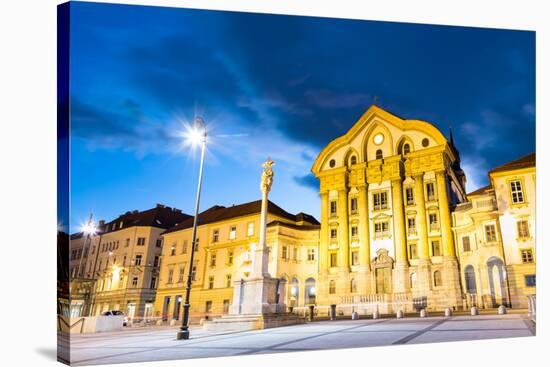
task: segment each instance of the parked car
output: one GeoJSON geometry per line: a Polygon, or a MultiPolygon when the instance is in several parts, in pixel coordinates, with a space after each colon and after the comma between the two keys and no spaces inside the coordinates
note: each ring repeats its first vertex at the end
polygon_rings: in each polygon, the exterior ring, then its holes
{"type": "Polygon", "coordinates": [[[128,318],[127,317],[122,311],[116,310],[110,310],[102,313],[103,316],[124,316],[123,322],[123,326],[127,326],[128,322],[128,318]]]}

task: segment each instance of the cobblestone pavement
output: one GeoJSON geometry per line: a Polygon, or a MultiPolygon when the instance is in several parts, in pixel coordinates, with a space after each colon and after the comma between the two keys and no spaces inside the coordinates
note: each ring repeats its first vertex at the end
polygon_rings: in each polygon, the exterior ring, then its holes
{"type": "Polygon", "coordinates": [[[72,337],[70,352],[72,363],[77,366],[99,364],[213,357],[299,351],[422,343],[456,341],[531,336],[536,334],[532,322],[524,315],[518,314],[502,315],[456,316],[449,318],[440,317],[392,319],[373,319],[325,321],[314,322],[302,325],[290,326],[272,329],[235,333],[217,334],[209,333],[198,327],[191,330],[191,339],[186,341],[177,341],[175,337],[177,328],[162,328],[134,329],[117,332],[77,335],[72,337]]]}

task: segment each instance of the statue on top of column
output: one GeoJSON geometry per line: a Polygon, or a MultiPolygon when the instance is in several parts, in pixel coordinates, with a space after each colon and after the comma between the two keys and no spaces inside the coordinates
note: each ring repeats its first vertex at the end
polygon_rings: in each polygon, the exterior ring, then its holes
{"type": "Polygon", "coordinates": [[[260,188],[262,192],[269,192],[271,188],[273,181],[273,177],[274,173],[272,167],[276,163],[268,157],[267,161],[262,164],[263,170],[261,181],[261,185],[260,188]]]}

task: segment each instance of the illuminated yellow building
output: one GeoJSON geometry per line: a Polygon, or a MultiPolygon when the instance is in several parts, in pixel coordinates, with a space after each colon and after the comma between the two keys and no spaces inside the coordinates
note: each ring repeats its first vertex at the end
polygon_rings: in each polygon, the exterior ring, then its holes
{"type": "Polygon", "coordinates": [[[462,304],[458,263],[451,228],[451,207],[466,201],[464,172],[460,169],[460,158],[452,142],[447,140],[436,127],[426,122],[417,120],[404,120],[373,105],[345,134],[329,143],[318,156],[311,170],[320,181],[321,211],[319,280],[319,302],[367,311],[377,308],[382,312],[412,311],[414,302],[429,309],[455,308],[462,304]]]}
{"type": "Polygon", "coordinates": [[[463,279],[462,285],[467,305],[477,305],[481,307],[494,307],[501,304],[510,305],[515,308],[527,308],[527,295],[536,293],[535,244],[535,200],[536,158],[535,153],[521,158],[489,171],[490,184],[468,195],[469,202],[458,206],[453,214],[456,239],[463,279]]]}
{"type": "MultiPolygon", "coordinates": [[[[535,293],[535,154],[529,155],[489,171],[489,185],[467,194],[465,190],[466,177],[460,166],[460,156],[451,136],[448,140],[434,125],[424,121],[402,119],[373,104],[345,134],[332,141],[320,152],[311,169],[320,182],[321,222],[304,213],[291,214],[269,201],[267,221],[268,270],[271,276],[280,279],[278,299],[294,312],[302,314],[313,304],[318,315],[325,315],[333,304],[339,314],[406,311],[455,309],[462,310],[470,307],[491,308],[503,305],[519,308],[527,308],[527,296],[535,293]]],[[[122,309],[132,318],[150,320],[181,321],[191,249],[193,218],[176,210],[159,205],[150,211],[129,213],[101,226],[103,233],[95,238],[87,255],[86,268],[73,271],[87,278],[97,279],[92,304],[94,315],[109,309],[122,309]]],[[[199,214],[194,260],[190,308],[192,322],[225,314],[233,301],[233,290],[251,273],[254,249],[259,240],[261,200],[229,207],[215,206],[199,214]]],[[[75,258],[71,266],[76,267],[79,247],[75,241],[75,258]]],[[[73,240],[82,242],[82,236],[73,240]]]]}
{"type": "MultiPolygon", "coordinates": [[[[191,306],[190,313],[192,321],[205,317],[213,317],[227,313],[233,298],[233,288],[235,283],[248,276],[252,268],[252,252],[259,239],[261,200],[229,207],[215,206],[199,214],[193,270],[194,278],[191,294],[191,306]]],[[[294,215],[285,211],[270,201],[268,207],[266,243],[270,250],[268,270],[271,275],[285,280],[287,285],[280,297],[284,297],[288,306],[295,307],[315,302],[317,271],[317,260],[319,223],[312,216],[302,213],[294,215]]],[[[163,240],[162,264],[154,309],[156,317],[166,320],[181,320],[182,308],[189,267],[189,257],[191,249],[193,217],[164,232],[163,240]]]]}
{"type": "Polygon", "coordinates": [[[154,208],[143,211],[136,211],[128,212],[109,222],[102,225],[102,232],[97,243],[94,243],[89,251],[88,259],[85,270],[85,277],[96,279],[95,288],[92,297],[91,314],[96,315],[109,310],[122,310],[131,321],[152,318],[162,247],[162,232],[189,217],[178,209],[167,207],[159,204],[154,208]]]}

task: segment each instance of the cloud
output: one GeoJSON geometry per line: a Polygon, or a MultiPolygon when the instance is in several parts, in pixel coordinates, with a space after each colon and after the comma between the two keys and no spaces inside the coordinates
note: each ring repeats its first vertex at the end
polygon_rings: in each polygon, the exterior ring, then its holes
{"type": "Polygon", "coordinates": [[[373,99],[370,95],[363,93],[335,92],[324,88],[319,90],[309,90],[305,91],[305,95],[309,102],[314,105],[323,108],[345,108],[361,106],[366,106],[372,103],[373,99]]]}
{"type": "Polygon", "coordinates": [[[293,178],[296,183],[302,186],[312,189],[316,192],[319,190],[319,182],[317,178],[311,173],[301,176],[294,176],[293,178]]]}

